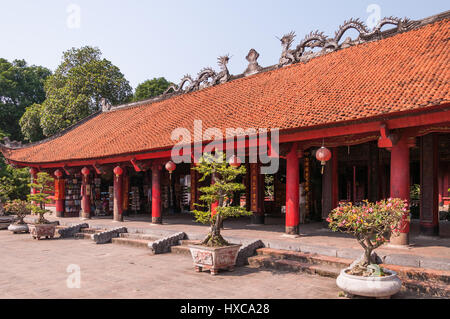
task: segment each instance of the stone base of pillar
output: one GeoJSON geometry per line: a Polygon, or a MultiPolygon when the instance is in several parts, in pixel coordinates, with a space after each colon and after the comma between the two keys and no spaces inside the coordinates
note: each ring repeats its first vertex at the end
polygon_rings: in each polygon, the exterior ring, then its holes
{"type": "Polygon", "coordinates": [[[420,235],[426,236],[435,237],[439,236],[439,225],[432,225],[420,224],[420,235]]]}
{"type": "Polygon", "coordinates": [[[286,234],[291,235],[298,235],[299,233],[299,226],[286,226],[285,230],[286,234]]]}
{"type": "Polygon", "coordinates": [[[81,212],[81,218],[82,220],[91,219],[90,213],[81,212]]]}
{"type": "Polygon", "coordinates": [[[397,246],[408,246],[409,244],[409,233],[400,233],[400,234],[396,236],[392,236],[390,239],[390,245],[397,246]]]}
{"type": "Polygon", "coordinates": [[[162,217],[152,217],[152,223],[155,224],[162,224],[162,217]]]}
{"type": "Polygon", "coordinates": [[[64,217],[64,212],[58,212],[58,210],[55,214],[56,217],[64,217]]]}
{"type": "Polygon", "coordinates": [[[116,222],[123,222],[123,216],[121,215],[116,215],[113,217],[113,221],[116,222]]]}
{"type": "Polygon", "coordinates": [[[251,224],[257,225],[261,225],[265,224],[265,216],[261,214],[255,214],[251,216],[251,224]]]}

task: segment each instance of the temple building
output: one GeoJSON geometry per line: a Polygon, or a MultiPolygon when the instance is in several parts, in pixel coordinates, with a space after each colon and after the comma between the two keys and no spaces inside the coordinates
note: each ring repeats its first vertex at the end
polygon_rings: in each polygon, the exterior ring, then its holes
{"type": "MultiPolygon", "coordinates": [[[[349,20],[330,38],[319,32],[309,33],[294,49],[295,33],[290,33],[281,38],[282,53],[278,64],[262,68],[257,61],[259,54],[253,48],[247,56],[249,66],[241,75],[230,75],[226,64],[233,60],[226,56],[219,58],[220,71],[204,68],[196,78],[187,76],[160,96],[149,100],[125,105],[112,106],[104,99],[102,110],[48,139],[24,146],[8,141],[1,145],[1,151],[9,164],[15,167],[29,167],[33,179],[40,170],[55,175],[55,195],[57,216],[90,218],[105,215],[122,222],[124,214],[140,214],[151,216],[153,223],[161,223],[165,215],[189,212],[199,197],[199,188],[211,181],[200,182],[193,163],[180,163],[166,168],[177,140],[172,139],[173,130],[181,127],[195,137],[195,123],[201,122],[203,130],[217,128],[225,137],[227,128],[268,129],[270,138],[278,128],[278,151],[267,141],[271,156],[279,157],[279,169],[273,174],[261,174],[261,170],[267,163],[251,162],[247,156],[241,159],[248,172],[241,180],[246,186],[246,191],[236,195],[235,202],[248,207],[253,213],[253,223],[264,223],[264,216],[277,216],[284,219],[287,234],[298,234],[301,223],[325,220],[330,212],[341,201],[360,202],[366,199],[372,201],[392,197],[410,200],[412,218],[420,220],[420,233],[430,236],[439,236],[439,208],[450,204],[450,11],[420,20],[386,18],[370,31],[360,20],[349,20]],[[360,33],[356,40],[343,37],[350,28],[360,33]]],[[[392,240],[393,244],[408,245],[410,224],[405,215],[400,235],[392,240]]],[[[245,149],[248,154],[255,136],[247,134],[243,144],[224,142],[225,149],[245,149]]],[[[201,134],[200,144],[204,146],[213,138],[207,134],[201,134]]]]}

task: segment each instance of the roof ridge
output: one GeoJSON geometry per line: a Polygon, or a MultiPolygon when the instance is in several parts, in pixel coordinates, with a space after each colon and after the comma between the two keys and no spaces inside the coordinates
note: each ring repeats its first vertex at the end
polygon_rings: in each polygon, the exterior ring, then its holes
{"type": "MultiPolygon", "coordinates": [[[[312,49],[318,45],[311,42],[316,41],[323,40],[323,46],[324,50],[320,52],[306,52],[306,57],[303,52],[297,61],[293,61],[290,63],[281,63],[262,68],[257,72],[247,76],[243,73],[235,75],[231,75],[226,82],[208,86],[194,90],[191,88],[182,91],[183,82],[189,77],[194,82],[190,76],[185,76],[182,80],[179,86],[179,90],[172,93],[167,93],[168,90],[161,95],[141,101],[113,106],[105,112],[109,112],[146,105],[148,105],[175,97],[211,88],[216,86],[247,77],[255,76],[255,75],[272,71],[295,64],[302,63],[306,63],[313,59],[351,46],[378,41],[400,34],[418,29],[445,19],[450,18],[450,10],[418,20],[411,20],[407,18],[385,17],[374,27],[372,31],[369,31],[363,22],[358,19],[351,19],[344,22],[336,33],[334,39],[326,38],[321,32],[315,31],[309,33],[296,48],[296,50],[303,49],[310,43],[312,49]],[[357,29],[363,37],[352,41],[345,40],[341,45],[337,44],[345,32],[351,28],[357,29]],[[393,24],[397,27],[382,31],[380,30],[385,24],[393,24]],[[331,39],[335,43],[329,43],[331,39]]],[[[290,35],[295,37],[295,33],[291,32],[288,36],[290,35]]],[[[204,79],[196,84],[198,87],[204,79]]],[[[279,61],[283,59],[283,54],[279,61]]]]}

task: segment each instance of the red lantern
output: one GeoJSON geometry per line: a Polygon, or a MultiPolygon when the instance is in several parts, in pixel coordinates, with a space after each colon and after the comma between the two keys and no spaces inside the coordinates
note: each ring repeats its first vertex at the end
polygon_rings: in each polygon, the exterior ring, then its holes
{"type": "Polygon", "coordinates": [[[170,161],[166,163],[165,167],[167,171],[169,171],[170,174],[172,174],[172,173],[176,168],[176,166],[174,162],[170,161]]]}
{"type": "Polygon", "coordinates": [[[88,176],[90,173],[89,169],[86,167],[84,167],[81,171],[81,172],[84,176],[88,176]]]}
{"type": "Polygon", "coordinates": [[[54,174],[57,178],[61,178],[63,175],[62,171],[58,169],[58,170],[55,171],[54,174]]]}
{"type": "Polygon", "coordinates": [[[116,176],[119,176],[123,174],[123,170],[120,166],[116,166],[118,167],[115,167],[113,171],[116,176]]]}
{"type": "Polygon", "coordinates": [[[325,147],[323,146],[318,150],[316,152],[316,159],[321,162],[322,168],[322,175],[324,171],[324,167],[326,164],[326,162],[330,160],[332,156],[331,151],[325,147]]]}
{"type": "Polygon", "coordinates": [[[240,158],[235,155],[233,155],[229,160],[229,165],[234,168],[238,168],[241,164],[241,162],[240,158]]]}

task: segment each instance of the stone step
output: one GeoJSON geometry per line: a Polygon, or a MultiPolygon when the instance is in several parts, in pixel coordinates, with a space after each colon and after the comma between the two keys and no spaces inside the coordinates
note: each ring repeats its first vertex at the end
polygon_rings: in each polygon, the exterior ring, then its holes
{"type": "Polygon", "coordinates": [[[172,253],[183,255],[191,256],[190,250],[188,246],[186,245],[176,245],[178,246],[173,246],[170,248],[172,253]]]}
{"type": "Polygon", "coordinates": [[[148,244],[153,241],[149,240],[142,239],[126,238],[118,237],[116,238],[112,238],[111,240],[113,244],[116,244],[128,246],[132,247],[139,248],[149,249],[148,244]]]}
{"type": "Polygon", "coordinates": [[[186,246],[189,245],[193,245],[200,244],[201,242],[201,240],[180,240],[180,245],[186,246]]]}
{"type": "MultiPolygon", "coordinates": [[[[349,259],[340,258],[328,256],[283,250],[280,250],[268,248],[262,248],[257,250],[258,255],[263,256],[269,256],[278,259],[296,260],[297,261],[315,264],[330,265],[342,269],[347,268],[353,261],[349,259]]],[[[429,281],[437,283],[450,284],[450,271],[428,269],[402,266],[387,264],[383,264],[382,266],[388,269],[395,271],[402,280],[407,279],[415,281],[422,281],[424,282],[429,281]]]]}
{"type": "Polygon", "coordinates": [[[74,236],[75,239],[82,239],[91,240],[92,238],[92,234],[88,233],[87,233],[79,232],[81,233],[76,233],[74,236]]]}
{"type": "Polygon", "coordinates": [[[285,250],[281,250],[268,248],[261,248],[256,250],[258,255],[274,257],[273,258],[277,259],[284,259],[297,261],[305,263],[317,264],[328,265],[343,269],[349,266],[353,261],[349,259],[339,258],[328,256],[321,255],[302,252],[298,252],[285,250]]]}
{"type": "Polygon", "coordinates": [[[248,258],[249,266],[255,268],[261,268],[274,269],[282,271],[301,272],[310,274],[314,275],[318,275],[326,277],[337,278],[342,268],[334,266],[325,264],[314,264],[302,262],[294,260],[284,259],[277,259],[270,256],[258,255],[253,257],[248,258]]]}
{"type": "Polygon", "coordinates": [[[89,234],[101,233],[101,232],[105,231],[104,229],[100,229],[88,228],[82,228],[80,232],[82,233],[89,234]]]}
{"type": "MultiPolygon", "coordinates": [[[[296,252],[268,249],[264,248],[258,250],[258,255],[248,259],[250,266],[254,268],[262,268],[296,272],[303,272],[328,277],[337,278],[341,270],[349,266],[349,261],[344,259],[318,255],[311,255],[303,256],[302,253],[296,252]]],[[[383,264],[382,267],[395,271],[403,283],[403,291],[406,291],[423,294],[430,296],[446,297],[450,297],[450,286],[449,284],[450,272],[437,270],[383,264]]]]}
{"type": "Polygon", "coordinates": [[[122,233],[119,235],[121,239],[122,238],[139,239],[143,240],[154,241],[160,239],[160,237],[148,234],[132,233],[122,233]]]}

